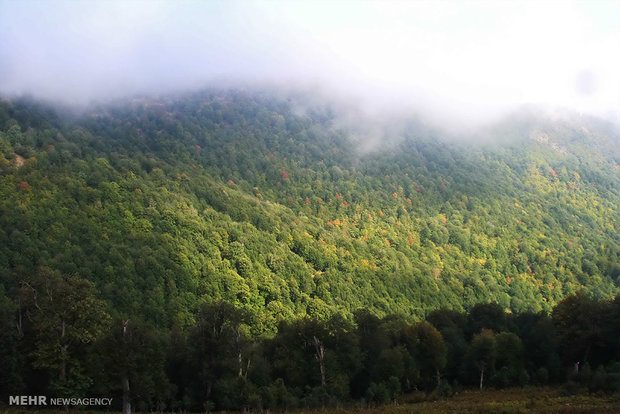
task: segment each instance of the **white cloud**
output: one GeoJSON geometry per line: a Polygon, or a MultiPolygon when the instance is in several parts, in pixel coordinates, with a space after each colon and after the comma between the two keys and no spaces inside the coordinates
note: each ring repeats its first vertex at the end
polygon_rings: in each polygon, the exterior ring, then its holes
{"type": "Polygon", "coordinates": [[[517,1],[352,1],[154,2],[128,1],[72,2],[16,2],[5,0],[0,3],[0,90],[6,93],[27,92],[40,96],[81,101],[138,92],[158,92],[203,86],[211,79],[224,77],[253,81],[274,81],[292,84],[314,82],[337,92],[357,96],[371,106],[409,105],[447,112],[462,118],[483,118],[524,102],[563,106],[604,115],[620,113],[620,1],[609,0],[585,2],[517,1]]]}

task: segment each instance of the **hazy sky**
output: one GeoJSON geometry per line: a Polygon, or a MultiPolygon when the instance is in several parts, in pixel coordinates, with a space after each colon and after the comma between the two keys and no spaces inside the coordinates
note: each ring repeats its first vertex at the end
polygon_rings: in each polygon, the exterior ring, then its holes
{"type": "Polygon", "coordinates": [[[221,82],[273,82],[295,87],[316,88],[378,108],[411,105],[419,109],[436,110],[464,118],[476,118],[524,103],[558,105],[620,119],[620,0],[560,1],[318,1],[46,1],[0,0],[0,94],[28,93],[38,97],[78,102],[142,93],[155,93],[198,88],[221,82]]]}

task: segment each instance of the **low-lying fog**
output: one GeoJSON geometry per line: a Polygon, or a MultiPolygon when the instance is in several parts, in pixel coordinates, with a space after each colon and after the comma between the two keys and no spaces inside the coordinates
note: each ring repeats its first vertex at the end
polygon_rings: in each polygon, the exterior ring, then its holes
{"type": "Polygon", "coordinates": [[[460,125],[484,124],[522,104],[538,104],[550,108],[559,106],[615,120],[620,120],[620,2],[616,1],[473,1],[148,1],[20,1],[0,0],[0,94],[7,96],[25,95],[77,105],[138,94],[156,95],[201,89],[210,86],[272,85],[279,88],[316,91],[374,117],[415,111],[438,123],[460,125]]]}

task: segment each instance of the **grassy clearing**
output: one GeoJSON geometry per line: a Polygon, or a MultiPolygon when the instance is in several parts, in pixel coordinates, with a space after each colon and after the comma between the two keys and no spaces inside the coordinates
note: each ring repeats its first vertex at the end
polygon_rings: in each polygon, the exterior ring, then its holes
{"type": "Polygon", "coordinates": [[[415,394],[404,396],[398,404],[372,408],[352,408],[329,410],[303,411],[303,413],[342,414],[369,414],[373,413],[398,414],[412,413],[437,414],[459,413],[470,414],[495,413],[499,414],[528,413],[550,414],[555,413],[590,413],[615,414],[620,413],[620,395],[599,395],[586,394],[567,396],[562,396],[560,388],[541,388],[530,387],[503,390],[465,391],[445,400],[415,402],[418,398],[415,394]]]}

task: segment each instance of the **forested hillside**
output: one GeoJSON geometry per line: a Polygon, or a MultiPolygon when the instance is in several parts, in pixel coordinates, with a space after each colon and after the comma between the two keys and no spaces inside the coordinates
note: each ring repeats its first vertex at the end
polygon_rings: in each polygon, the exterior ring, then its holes
{"type": "Polygon", "coordinates": [[[98,108],[72,118],[59,115],[47,106],[26,102],[3,102],[0,117],[1,184],[0,269],[5,290],[9,296],[21,280],[43,266],[91,281],[113,313],[139,315],[161,326],[188,325],[198,304],[220,299],[261,314],[257,332],[274,330],[276,321],[306,314],[321,317],[364,307],[379,315],[394,313],[420,317],[441,305],[464,310],[479,302],[494,301],[513,311],[550,309],[561,298],[583,288],[601,298],[617,293],[620,275],[618,226],[620,198],[619,139],[603,122],[584,118],[570,121],[523,113],[481,133],[480,139],[442,140],[440,133],[415,123],[405,124],[399,136],[388,136],[371,151],[361,151],[363,137],[349,135],[345,127],[338,127],[337,112],[327,106],[301,111],[293,103],[264,94],[245,92],[205,92],[194,96],[164,100],[141,100],[98,108]]]}
{"type": "MultiPolygon", "coordinates": [[[[374,125],[372,134],[364,134],[365,121],[355,126],[340,119],[338,109],[327,104],[311,107],[264,92],[208,91],[189,96],[128,101],[91,108],[78,114],[26,100],[0,102],[0,302],[3,386],[35,388],[63,394],[118,389],[93,375],[98,366],[112,366],[120,342],[134,351],[108,375],[122,379],[124,366],[147,387],[143,402],[160,391],[170,398],[189,399],[178,406],[198,408],[208,397],[220,368],[236,366],[231,350],[257,346],[248,338],[279,336],[259,346],[254,374],[272,376],[252,380],[267,387],[298,387],[322,385],[321,392],[336,398],[389,395],[414,387],[405,373],[367,372],[376,361],[345,359],[346,352],[375,352],[372,344],[360,345],[366,335],[361,321],[393,338],[376,349],[388,352],[382,357],[401,359],[423,351],[407,342],[418,334],[445,343],[439,331],[425,325],[406,325],[430,316],[438,330],[458,324],[462,336],[452,337],[445,376],[475,382],[477,369],[467,371],[455,357],[479,333],[482,341],[515,341],[508,330],[527,340],[520,324],[477,327],[495,329],[495,334],[464,326],[464,315],[430,313],[440,308],[466,312],[479,303],[496,302],[495,318],[503,312],[548,312],[565,297],[583,291],[577,301],[598,300],[611,310],[620,285],[620,157],[617,130],[602,121],[575,115],[554,118],[526,110],[478,133],[447,138],[437,129],[418,121],[401,121],[398,126],[374,125]],[[336,371],[343,375],[304,381],[289,376],[296,363],[266,368],[280,345],[323,332],[343,354],[336,371]],[[210,392],[190,386],[192,361],[203,361],[212,374],[196,377],[210,392]],[[135,329],[135,340],[118,337],[122,323],[135,329]],[[204,336],[203,326],[217,326],[222,337],[204,336]],[[153,358],[147,369],[140,358],[153,358]],[[224,354],[229,360],[215,363],[224,354]]],[[[548,355],[558,348],[557,340],[539,359],[524,365],[523,359],[495,382],[517,383],[535,375],[561,379],[562,365],[548,355]]],[[[421,387],[439,384],[445,364],[445,354],[439,366],[417,367],[421,387]]],[[[609,362],[615,345],[598,342],[600,364],[609,362]]],[[[246,402],[217,400],[217,408],[249,406],[246,402]]],[[[549,317],[539,314],[530,322],[550,325],[549,317]]],[[[571,350],[562,344],[566,364],[572,363],[571,350]]],[[[237,366],[239,378],[247,376],[248,367],[237,366]]],[[[309,339],[310,356],[321,347],[309,339]]],[[[288,406],[282,400],[270,406],[288,406]]]]}

